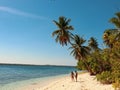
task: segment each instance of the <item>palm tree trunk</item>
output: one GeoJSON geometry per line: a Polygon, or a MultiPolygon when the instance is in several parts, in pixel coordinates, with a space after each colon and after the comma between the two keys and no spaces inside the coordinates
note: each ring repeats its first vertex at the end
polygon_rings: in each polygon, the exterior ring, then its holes
{"type": "Polygon", "coordinates": [[[91,69],[87,63],[85,59],[82,59],[84,63],[86,66],[87,71],[91,74],[89,75],[94,75],[93,71],[91,69]]]}

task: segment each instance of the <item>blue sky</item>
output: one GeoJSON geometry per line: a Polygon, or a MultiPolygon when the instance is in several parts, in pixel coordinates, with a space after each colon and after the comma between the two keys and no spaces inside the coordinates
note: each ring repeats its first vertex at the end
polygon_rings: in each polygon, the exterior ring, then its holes
{"type": "Polygon", "coordinates": [[[70,23],[74,28],[73,34],[78,34],[88,40],[91,36],[93,36],[98,40],[100,48],[101,46],[102,48],[102,35],[105,29],[112,28],[114,28],[114,26],[108,22],[111,17],[113,17],[115,12],[120,11],[120,1],[118,0],[0,0],[0,63],[15,63],[36,64],[42,64],[67,65],[76,65],[76,60],[69,54],[71,50],[68,50],[68,47],[63,47],[56,43],[54,39],[51,35],[52,32],[58,28],[53,24],[52,20],[57,20],[59,16],[64,16],[71,19],[71,23],[70,23]]]}

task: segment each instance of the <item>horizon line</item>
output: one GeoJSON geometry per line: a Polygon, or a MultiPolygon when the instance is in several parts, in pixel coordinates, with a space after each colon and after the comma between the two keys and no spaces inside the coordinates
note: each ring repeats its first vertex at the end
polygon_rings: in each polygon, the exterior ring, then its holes
{"type": "Polygon", "coordinates": [[[24,63],[26,64],[18,63],[0,63],[0,65],[20,65],[33,66],[71,66],[76,67],[73,65],[60,65],[48,64],[28,64],[24,63]]]}

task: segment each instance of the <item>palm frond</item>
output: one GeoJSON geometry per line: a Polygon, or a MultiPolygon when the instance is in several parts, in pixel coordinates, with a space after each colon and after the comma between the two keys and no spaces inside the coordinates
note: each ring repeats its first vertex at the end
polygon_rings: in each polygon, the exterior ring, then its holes
{"type": "Polygon", "coordinates": [[[110,22],[116,26],[118,28],[120,28],[120,19],[119,19],[115,17],[114,17],[110,19],[110,22]]]}
{"type": "Polygon", "coordinates": [[[120,12],[118,12],[114,15],[116,15],[119,20],[120,20],[120,12]]]}
{"type": "Polygon", "coordinates": [[[58,33],[59,35],[60,30],[57,30],[53,32],[52,35],[53,36],[57,35],[58,33]]]}
{"type": "Polygon", "coordinates": [[[92,37],[88,40],[88,46],[94,51],[98,50],[98,43],[96,38],[92,37]]]}
{"type": "Polygon", "coordinates": [[[60,23],[54,20],[53,21],[58,28],[60,29],[61,27],[60,23]]]}
{"type": "Polygon", "coordinates": [[[58,36],[58,35],[60,36],[56,38],[56,42],[60,41],[59,42],[63,47],[63,45],[67,45],[67,43],[72,43],[70,41],[72,36],[70,35],[72,35],[69,31],[69,30],[73,30],[73,28],[70,24],[69,26],[69,22],[72,20],[66,18],[62,16],[60,17],[59,17],[58,21],[53,20],[53,21],[58,28],[59,30],[54,31],[52,34],[52,36],[56,36],[54,35],[58,36]],[[58,38],[59,38],[59,39],[58,40],[58,38]]]}
{"type": "Polygon", "coordinates": [[[58,42],[59,40],[59,35],[57,36],[56,37],[55,41],[58,42]]]}
{"type": "Polygon", "coordinates": [[[75,29],[71,26],[67,26],[66,28],[65,26],[65,30],[73,30],[75,29]]]}

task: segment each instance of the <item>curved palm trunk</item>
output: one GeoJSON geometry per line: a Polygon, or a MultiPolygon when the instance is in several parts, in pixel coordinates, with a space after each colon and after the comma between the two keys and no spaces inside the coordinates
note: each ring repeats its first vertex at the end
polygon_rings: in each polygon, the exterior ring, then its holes
{"type": "Polygon", "coordinates": [[[82,59],[84,63],[86,66],[87,71],[91,74],[89,75],[94,75],[93,71],[91,69],[88,64],[87,65],[86,59],[82,59]]]}
{"type": "Polygon", "coordinates": [[[86,62],[84,62],[86,66],[88,71],[90,74],[91,75],[96,75],[94,73],[86,62]]]}

